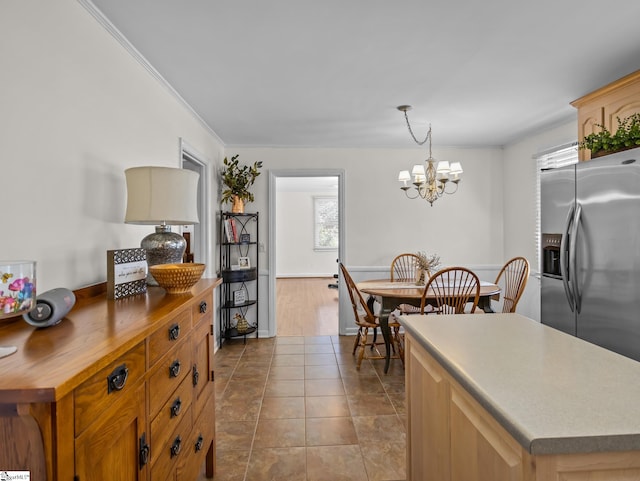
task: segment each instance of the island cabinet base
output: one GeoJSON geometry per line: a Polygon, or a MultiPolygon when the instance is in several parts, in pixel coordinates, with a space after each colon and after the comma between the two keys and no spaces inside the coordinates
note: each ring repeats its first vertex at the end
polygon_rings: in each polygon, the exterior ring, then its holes
{"type": "Polygon", "coordinates": [[[496,419],[489,414],[411,335],[407,333],[405,345],[406,391],[408,420],[407,453],[407,479],[413,481],[560,481],[596,480],[601,481],[628,481],[640,479],[640,452],[606,452],[548,455],[532,455],[511,436],[496,419]]]}

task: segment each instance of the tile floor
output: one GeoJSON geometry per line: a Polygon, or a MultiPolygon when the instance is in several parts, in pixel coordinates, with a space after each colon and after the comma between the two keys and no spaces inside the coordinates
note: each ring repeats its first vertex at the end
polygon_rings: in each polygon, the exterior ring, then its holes
{"type": "Polygon", "coordinates": [[[216,481],[381,481],[406,479],[405,454],[406,445],[404,371],[399,360],[392,358],[389,373],[383,374],[384,360],[364,360],[360,371],[356,370],[355,358],[352,354],[353,336],[322,336],[318,337],[279,337],[267,339],[248,339],[246,345],[239,339],[225,344],[215,354],[217,454],[216,481]]]}

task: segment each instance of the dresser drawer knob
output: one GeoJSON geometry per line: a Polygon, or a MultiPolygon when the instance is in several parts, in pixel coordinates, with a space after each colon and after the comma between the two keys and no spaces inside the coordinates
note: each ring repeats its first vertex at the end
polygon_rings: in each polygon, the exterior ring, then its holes
{"type": "Polygon", "coordinates": [[[169,339],[170,341],[174,341],[178,339],[179,337],[180,332],[180,328],[179,324],[173,324],[169,329],[169,339]]]}
{"type": "Polygon", "coordinates": [[[197,365],[194,364],[192,370],[192,379],[193,385],[194,387],[198,385],[199,379],[199,372],[197,368],[197,365]]]}
{"type": "Polygon", "coordinates": [[[119,391],[123,389],[126,383],[128,376],[128,369],[124,363],[114,369],[111,374],[109,374],[107,378],[108,388],[108,393],[115,391],[119,391]]]}
{"type": "Polygon", "coordinates": [[[199,310],[201,314],[205,314],[207,311],[207,303],[204,301],[202,301],[199,306],[199,310]]]}
{"type": "Polygon", "coordinates": [[[178,416],[181,410],[181,399],[178,397],[174,402],[171,407],[170,409],[172,418],[178,416]]]}
{"type": "Polygon", "coordinates": [[[202,434],[200,434],[195,444],[195,452],[199,452],[202,449],[204,440],[202,434]]]}
{"type": "Polygon", "coordinates": [[[143,433],[139,441],[140,450],[139,453],[139,459],[140,469],[147,464],[149,460],[150,448],[146,441],[146,433],[143,433]]]}
{"type": "Polygon", "coordinates": [[[181,447],[181,443],[182,441],[181,436],[177,436],[174,441],[170,449],[171,455],[172,458],[176,456],[180,453],[181,447]]]}
{"type": "Polygon", "coordinates": [[[169,368],[169,377],[172,378],[179,376],[181,365],[179,360],[175,360],[171,365],[169,368]]]}

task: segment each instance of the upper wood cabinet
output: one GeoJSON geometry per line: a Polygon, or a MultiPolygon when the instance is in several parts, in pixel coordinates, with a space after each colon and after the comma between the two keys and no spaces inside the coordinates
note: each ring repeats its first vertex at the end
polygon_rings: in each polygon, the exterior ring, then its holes
{"type": "MultiPolygon", "coordinates": [[[[571,102],[571,105],[578,109],[578,139],[581,140],[590,133],[599,132],[600,128],[596,124],[603,125],[613,134],[617,129],[618,123],[617,118],[622,119],[636,113],[640,113],[640,70],[639,70],[571,102]]],[[[580,150],[580,160],[590,160],[590,151],[580,150]]]]}

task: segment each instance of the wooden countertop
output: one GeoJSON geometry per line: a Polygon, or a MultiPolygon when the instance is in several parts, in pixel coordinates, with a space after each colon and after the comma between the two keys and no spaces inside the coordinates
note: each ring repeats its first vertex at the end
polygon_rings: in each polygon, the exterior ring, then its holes
{"type": "Polygon", "coordinates": [[[472,314],[445,316],[401,316],[400,321],[407,331],[529,452],[534,455],[640,450],[640,363],[559,331],[517,314],[472,314]]]}
{"type": "Polygon", "coordinates": [[[104,359],[106,363],[114,360],[139,343],[187,299],[195,298],[204,294],[207,290],[220,284],[221,279],[201,279],[187,294],[169,295],[161,287],[148,287],[148,293],[116,300],[107,300],[106,291],[92,297],[78,297],[76,304],[64,319],[55,326],[37,329],[26,323],[21,317],[11,318],[0,323],[0,345],[17,346],[18,352],[0,360],[0,403],[33,402],[51,402],[59,399],[93,374],[88,367],[94,365],[97,359],[104,359]]]}

